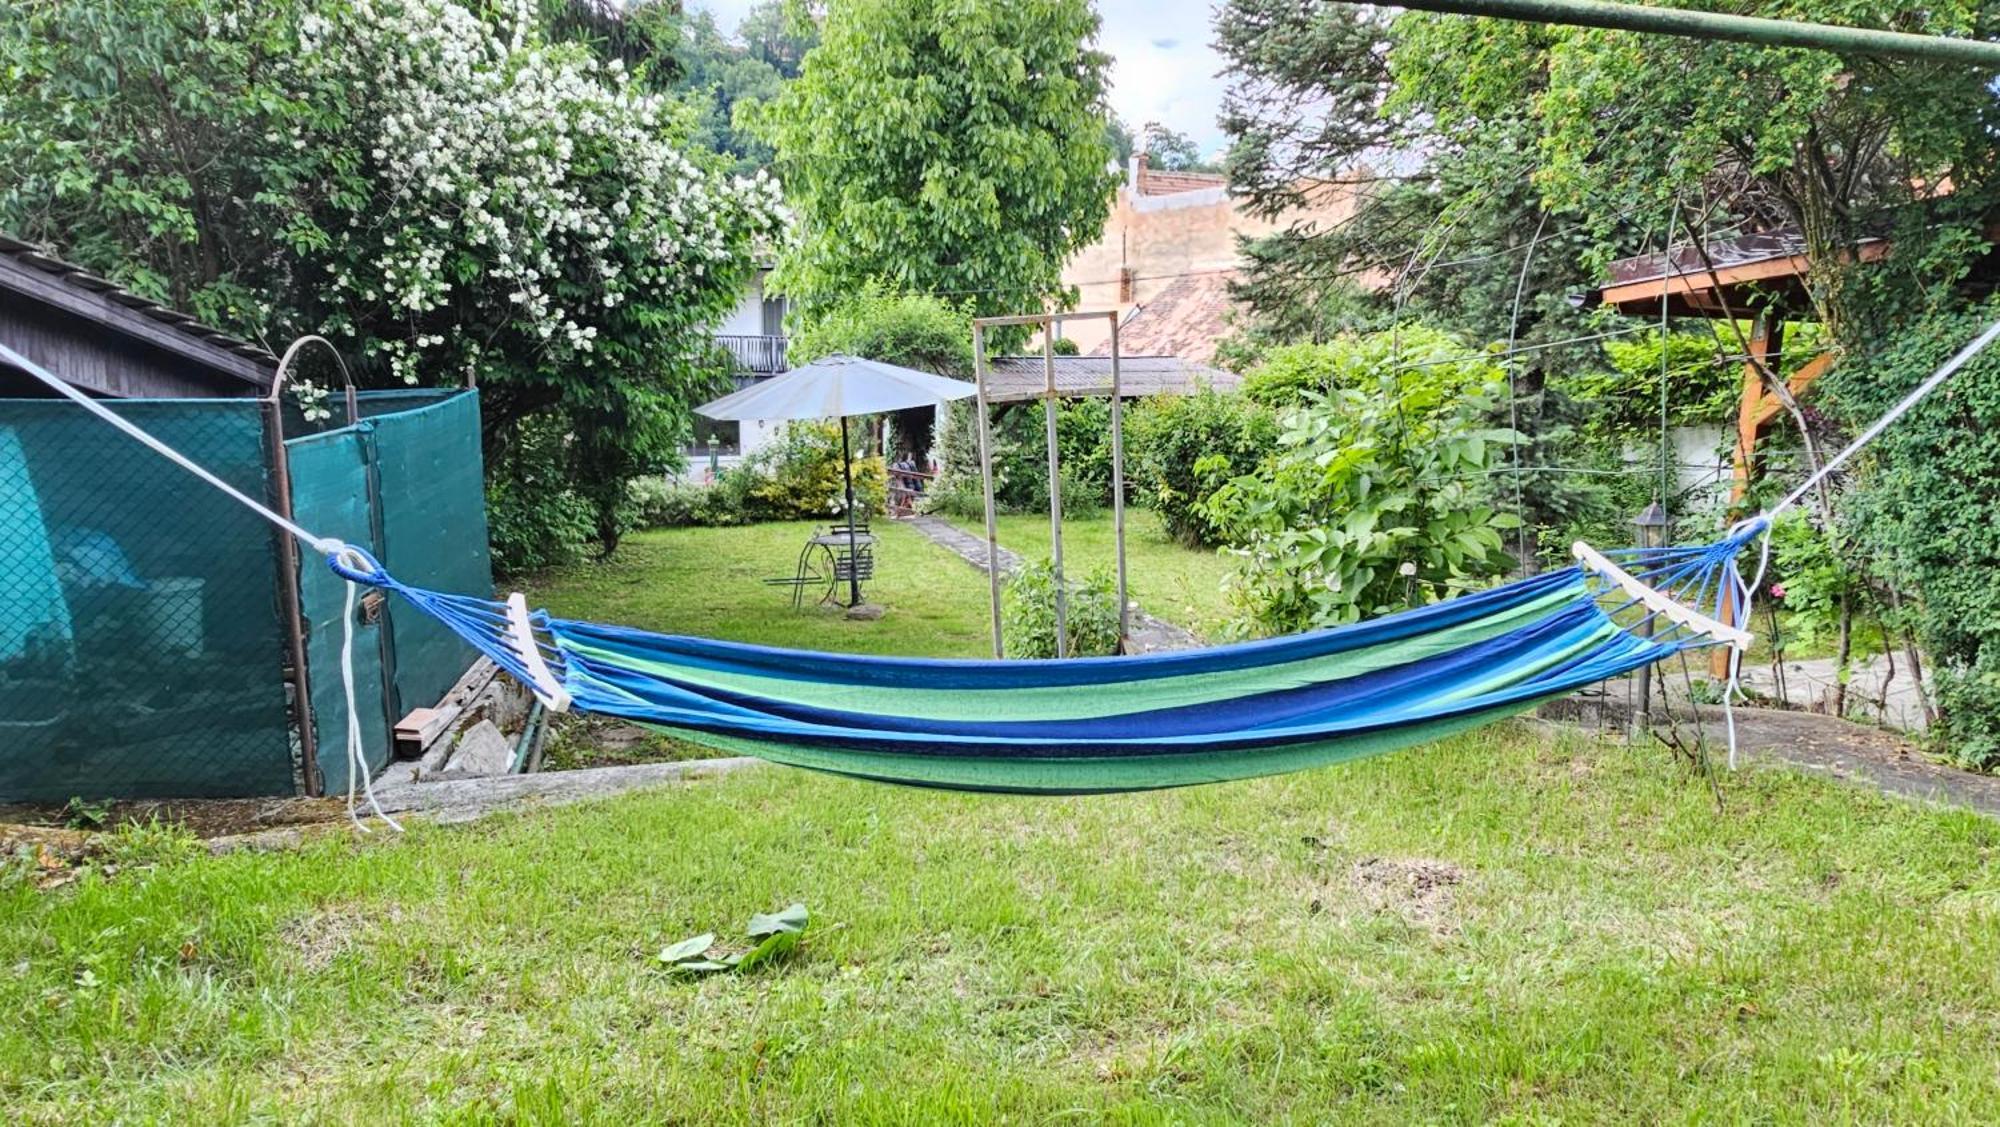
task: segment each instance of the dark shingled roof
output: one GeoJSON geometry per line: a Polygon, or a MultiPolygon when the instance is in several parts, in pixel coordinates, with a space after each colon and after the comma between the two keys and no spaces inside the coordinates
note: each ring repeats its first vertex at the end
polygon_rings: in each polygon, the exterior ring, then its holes
{"type": "MultiPolygon", "coordinates": [[[[1221,391],[1235,390],[1241,383],[1241,376],[1215,367],[1191,363],[1174,356],[1128,356],[1121,356],[1119,373],[1122,397],[1135,398],[1164,394],[1189,394],[1205,388],[1221,391]]],[[[1047,383],[1042,356],[997,357],[988,362],[987,397],[990,402],[1003,403],[1033,400],[1043,396],[1047,383]]],[[[1063,398],[1109,397],[1111,389],[1111,357],[1094,356],[1056,356],[1054,360],[1057,394],[1063,398]]]]}
{"type": "Polygon", "coordinates": [[[117,332],[165,352],[260,387],[268,387],[277,360],[266,348],[201,324],[195,318],[120,287],[116,283],[46,253],[35,245],[0,233],[0,292],[15,294],[117,332]]]}

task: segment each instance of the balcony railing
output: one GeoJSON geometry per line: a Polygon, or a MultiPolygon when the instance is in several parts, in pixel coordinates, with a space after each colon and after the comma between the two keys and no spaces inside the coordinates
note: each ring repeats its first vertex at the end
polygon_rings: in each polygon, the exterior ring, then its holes
{"type": "Polygon", "coordinates": [[[788,370],[786,359],[787,338],[783,336],[757,335],[718,335],[714,340],[731,354],[739,372],[759,376],[783,373],[788,370]]]}

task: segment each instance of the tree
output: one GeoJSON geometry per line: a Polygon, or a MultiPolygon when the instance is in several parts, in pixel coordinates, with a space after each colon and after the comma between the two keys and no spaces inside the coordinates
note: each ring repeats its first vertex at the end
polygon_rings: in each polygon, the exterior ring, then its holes
{"type": "Polygon", "coordinates": [[[1092,46],[1099,22],[1086,0],[1013,0],[976,4],[929,0],[836,0],[825,17],[821,44],[806,57],[802,73],[768,109],[765,123],[790,200],[801,217],[800,243],[781,261],[774,283],[797,300],[806,316],[875,281],[894,291],[967,299],[976,313],[1016,312],[1071,300],[1059,280],[1063,262],[1102,231],[1112,187],[1104,101],[1108,58],[1092,46]]]}
{"type": "Polygon", "coordinates": [[[695,141],[731,159],[734,171],[745,175],[772,167],[772,148],[756,131],[755,124],[765,105],[776,98],[784,83],[797,77],[804,56],[817,42],[817,26],[801,12],[789,11],[785,0],[768,0],[747,12],[734,37],[725,35],[707,9],[683,10],[679,5],[656,0],[633,10],[633,19],[659,28],[657,36],[669,46],[666,70],[672,89],[685,93],[698,112],[695,141]]]}
{"type": "Polygon", "coordinates": [[[599,64],[578,45],[549,45],[531,23],[485,17],[450,0],[306,0],[293,4],[80,0],[77,4],[27,6],[0,23],[0,163],[10,169],[0,223],[153,295],[276,345],[304,331],[330,336],[364,379],[379,383],[454,383],[473,375],[483,387],[490,464],[505,466],[507,446],[527,418],[554,423],[561,460],[546,476],[578,488],[611,543],[625,478],[672,457],[687,428],[686,404],[713,381],[704,359],[708,327],[730,305],[781,217],[773,183],[729,180],[686,150],[687,114],[675,103],[632,88],[620,63],[599,64]]]}
{"type": "MultiPolygon", "coordinates": [[[[1508,383],[1491,422],[1521,431],[1496,498],[1523,519],[1512,546],[1525,561],[1544,555],[1538,542],[1568,543],[1555,533],[1624,519],[1606,511],[1621,499],[1601,476],[1563,472],[1558,462],[1574,463],[1582,410],[1569,381],[1603,369],[1602,351],[1584,341],[1602,326],[1567,299],[1594,282],[1597,239],[1572,216],[1550,210],[1528,178],[1535,167],[1526,115],[1499,107],[1479,129],[1440,135],[1423,105],[1402,101],[1389,62],[1399,26],[1378,10],[1341,5],[1300,6],[1272,0],[1232,0],[1218,20],[1218,42],[1230,66],[1222,124],[1232,140],[1227,164],[1233,190],[1252,213],[1288,222],[1274,234],[1244,243],[1246,270],[1234,291],[1252,309],[1251,323],[1229,351],[1236,363],[1253,366],[1261,349],[1293,341],[1327,341],[1417,321],[1473,342],[1530,350],[1504,364],[1508,383]],[[1351,208],[1350,216],[1333,224],[1313,216],[1336,203],[1351,208]]],[[[1411,333],[1380,336],[1409,361],[1424,350],[1411,333]]]]}
{"type": "Polygon", "coordinates": [[[1110,150],[1112,161],[1122,170],[1129,162],[1135,150],[1135,137],[1130,127],[1116,114],[1110,114],[1106,116],[1105,129],[1106,142],[1110,150]]]}
{"type": "Polygon", "coordinates": [[[1167,127],[1157,122],[1148,122],[1144,128],[1145,148],[1151,166],[1168,171],[1201,172],[1214,172],[1221,170],[1221,163],[1204,159],[1196,143],[1186,134],[1167,127]]]}

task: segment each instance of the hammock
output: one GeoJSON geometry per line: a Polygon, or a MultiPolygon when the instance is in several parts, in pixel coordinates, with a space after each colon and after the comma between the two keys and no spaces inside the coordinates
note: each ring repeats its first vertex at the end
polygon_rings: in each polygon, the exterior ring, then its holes
{"type": "MultiPolygon", "coordinates": [[[[2000,337],[1995,321],[1775,505],[1708,546],[1600,553],[1579,541],[1573,567],[1352,626],[1213,649],[1116,658],[1010,662],[882,658],[797,651],[651,633],[531,613],[518,593],[504,603],[405,586],[365,552],[303,528],[2,344],[0,357],[322,554],[349,584],[341,674],[348,704],[347,754],[372,806],[375,800],[361,745],[351,656],[356,591],[361,584],[394,592],[433,616],[522,682],[549,708],[585,710],[657,727],[713,747],[860,778],[957,789],[1057,794],[1142,790],[1238,779],[1332,764],[1438,738],[1698,647],[1726,644],[1733,649],[1725,708],[1735,695],[1751,600],[1768,560],[1770,524],[2000,337]],[[1762,555],[1753,581],[1745,585],[1734,562],[1744,547],[1762,538],[1762,555]]],[[[304,336],[280,359],[278,379],[301,346],[326,340],[304,336]]]]}
{"type": "Polygon", "coordinates": [[[1693,648],[1718,644],[1747,647],[1747,632],[1721,620],[1749,603],[1734,557],[1764,526],[1752,521],[1714,546],[1600,553],[1579,542],[1576,566],[1347,627],[1209,649],[1062,661],[907,659],[811,652],[662,634],[530,613],[519,594],[504,603],[404,586],[359,549],[345,548],[328,559],[343,578],[396,593],[439,620],[533,690],[543,703],[637,722],[721,750],[859,778],[954,789],[1049,794],[1133,791],[1224,781],[1327,765],[1440,738],[1693,648]]]}

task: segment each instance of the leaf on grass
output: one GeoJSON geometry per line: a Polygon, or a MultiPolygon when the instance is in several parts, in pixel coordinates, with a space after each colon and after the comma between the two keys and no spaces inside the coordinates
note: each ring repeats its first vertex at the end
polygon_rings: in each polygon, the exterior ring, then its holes
{"type": "Polygon", "coordinates": [[[675,973],[698,974],[713,973],[732,969],[733,963],[701,959],[675,963],[669,968],[675,973]]]}
{"type": "Polygon", "coordinates": [[[804,903],[794,903],[778,913],[768,914],[759,913],[752,916],[745,930],[751,939],[760,939],[782,933],[799,933],[805,930],[810,916],[804,903]]]}
{"type": "Polygon", "coordinates": [[[681,941],[662,949],[658,956],[659,961],[672,964],[683,963],[701,956],[714,944],[715,937],[714,933],[705,933],[681,941]]]}
{"type": "Polygon", "coordinates": [[[800,940],[800,934],[794,931],[769,934],[752,949],[737,958],[735,965],[739,971],[748,970],[760,964],[777,958],[789,952],[797,946],[800,940]]]}

